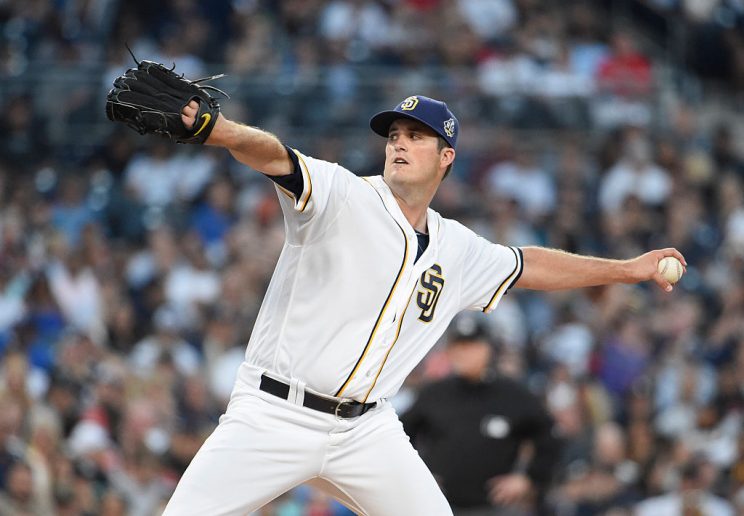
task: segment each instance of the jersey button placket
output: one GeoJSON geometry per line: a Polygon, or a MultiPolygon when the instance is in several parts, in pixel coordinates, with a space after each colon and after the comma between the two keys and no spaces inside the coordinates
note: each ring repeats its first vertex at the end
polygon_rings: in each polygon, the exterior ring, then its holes
{"type": "Polygon", "coordinates": [[[399,320],[404,314],[411,291],[418,278],[418,268],[415,259],[418,246],[418,240],[414,232],[406,234],[410,260],[406,263],[407,271],[404,280],[405,288],[401,288],[397,293],[397,297],[395,301],[395,312],[393,322],[391,329],[394,332],[399,320]]]}

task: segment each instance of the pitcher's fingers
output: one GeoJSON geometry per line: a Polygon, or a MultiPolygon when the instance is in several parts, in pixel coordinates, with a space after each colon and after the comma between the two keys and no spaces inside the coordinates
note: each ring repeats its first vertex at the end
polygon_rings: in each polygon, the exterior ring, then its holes
{"type": "Polygon", "coordinates": [[[199,105],[195,100],[191,100],[188,104],[183,107],[182,114],[190,117],[195,118],[196,114],[197,114],[199,105]]]}
{"type": "Polygon", "coordinates": [[[667,248],[662,250],[664,254],[664,256],[672,256],[679,260],[684,267],[686,267],[687,263],[684,257],[681,252],[674,248],[667,248]]]}
{"type": "Polygon", "coordinates": [[[672,292],[673,288],[672,284],[667,281],[658,271],[652,277],[656,284],[666,292],[672,292]]]}
{"type": "Polygon", "coordinates": [[[192,116],[186,116],[185,114],[181,114],[181,116],[182,122],[187,129],[191,129],[193,126],[195,122],[195,118],[192,116]]]}
{"type": "Polygon", "coordinates": [[[673,256],[679,260],[684,267],[686,267],[687,263],[684,257],[678,250],[674,249],[673,252],[673,256]]]}

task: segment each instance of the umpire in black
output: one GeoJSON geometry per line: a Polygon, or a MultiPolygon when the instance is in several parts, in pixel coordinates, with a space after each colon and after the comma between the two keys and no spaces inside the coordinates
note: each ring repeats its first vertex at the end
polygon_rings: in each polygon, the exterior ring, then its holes
{"type": "Polygon", "coordinates": [[[451,377],[423,386],[414,404],[401,417],[404,427],[412,442],[439,482],[456,516],[516,515],[531,514],[539,510],[539,499],[550,481],[559,453],[559,442],[552,434],[552,421],[542,402],[518,381],[496,374],[494,366],[495,356],[494,347],[485,326],[474,316],[464,314],[455,319],[450,331],[447,349],[453,371],[451,377]],[[524,460],[525,449],[532,448],[529,459],[524,460]]]}

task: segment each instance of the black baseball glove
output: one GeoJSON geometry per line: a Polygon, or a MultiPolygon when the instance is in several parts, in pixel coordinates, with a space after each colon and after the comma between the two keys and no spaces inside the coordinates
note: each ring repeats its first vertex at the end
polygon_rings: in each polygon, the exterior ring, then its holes
{"type": "Polygon", "coordinates": [[[167,68],[161,64],[145,60],[138,62],[136,67],[128,70],[114,81],[113,87],[107,95],[106,114],[110,120],[123,122],[141,134],[162,134],[179,143],[193,143],[202,144],[209,136],[217,120],[220,109],[219,103],[207,90],[216,91],[227,97],[225,93],[210,85],[201,85],[202,82],[222,77],[223,74],[192,81],[174,72],[174,68],[167,68]],[[182,109],[192,100],[198,101],[199,106],[195,122],[192,128],[187,128],[183,123],[181,117],[182,109]]]}

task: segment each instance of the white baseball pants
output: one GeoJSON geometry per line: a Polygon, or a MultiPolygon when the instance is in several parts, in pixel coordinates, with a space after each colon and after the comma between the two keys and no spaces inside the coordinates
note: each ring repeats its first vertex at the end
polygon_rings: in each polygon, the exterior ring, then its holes
{"type": "Polygon", "coordinates": [[[430,472],[411,445],[393,408],[386,401],[357,418],[343,419],[295,404],[259,390],[260,372],[243,366],[227,409],[217,427],[198,452],[185,472],[164,512],[164,516],[186,516],[247,515],[299,484],[308,483],[326,492],[359,514],[376,516],[421,515],[432,516],[451,515],[452,511],[430,472]]]}

